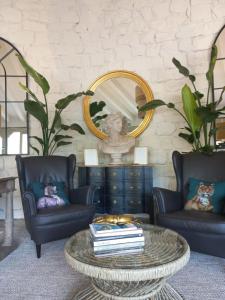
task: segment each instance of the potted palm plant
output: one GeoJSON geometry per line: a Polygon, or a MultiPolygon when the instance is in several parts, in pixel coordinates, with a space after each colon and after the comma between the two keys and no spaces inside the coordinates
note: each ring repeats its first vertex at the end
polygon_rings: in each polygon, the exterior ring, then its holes
{"type": "Polygon", "coordinates": [[[225,85],[223,88],[217,101],[210,101],[210,91],[212,86],[213,72],[217,57],[217,49],[215,45],[212,48],[210,61],[208,70],[206,74],[207,83],[208,85],[206,98],[196,87],[196,78],[192,73],[175,58],[172,59],[173,64],[176,66],[179,72],[189,79],[192,85],[192,89],[186,83],[182,88],[181,93],[183,105],[183,111],[177,109],[174,103],[167,103],[163,100],[157,99],[147,103],[138,110],[145,111],[158,108],[162,106],[165,106],[175,111],[184,119],[186,125],[183,129],[184,131],[180,132],[178,135],[192,145],[192,150],[196,152],[211,153],[215,150],[215,146],[212,140],[217,130],[222,128],[215,128],[215,120],[221,115],[225,114],[225,106],[221,108],[221,103],[223,98],[223,94],[225,90],[225,85]]]}
{"type": "Polygon", "coordinates": [[[58,100],[55,105],[54,117],[50,116],[47,98],[50,88],[49,84],[46,78],[31,67],[21,55],[17,55],[20,62],[25,71],[29,74],[41,89],[43,96],[42,100],[30,89],[21,83],[19,83],[20,87],[29,95],[29,99],[24,101],[25,110],[33,117],[39,122],[41,129],[41,136],[30,136],[30,139],[34,140],[39,145],[37,146],[30,142],[30,146],[37,154],[48,155],[53,155],[56,150],[60,147],[68,145],[72,143],[71,141],[72,137],[71,135],[64,133],[70,130],[75,131],[82,135],[86,133],[80,125],[76,123],[69,124],[64,124],[62,120],[62,113],[70,104],[72,102],[83,95],[91,95],[95,94],[92,91],[80,92],[69,95],[63,98],[58,100]]]}

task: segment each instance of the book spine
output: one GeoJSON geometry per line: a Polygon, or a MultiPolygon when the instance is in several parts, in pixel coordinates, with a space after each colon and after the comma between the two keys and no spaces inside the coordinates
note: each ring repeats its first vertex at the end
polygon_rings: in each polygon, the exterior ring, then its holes
{"type": "MultiPolygon", "coordinates": [[[[98,225],[97,229],[95,224],[91,224],[89,225],[90,229],[94,232],[93,233],[97,234],[106,233],[116,232],[131,231],[139,229],[140,229],[142,228],[132,225],[134,226],[126,226],[119,228],[115,228],[112,224],[111,229],[101,229],[101,224],[98,224],[98,225]]],[[[104,228],[103,224],[102,227],[104,228]]],[[[108,226],[110,226],[109,224],[108,226]]],[[[118,225],[116,226],[118,227],[118,225]]]]}
{"type": "Polygon", "coordinates": [[[98,251],[116,250],[123,250],[131,248],[142,247],[144,247],[144,243],[143,241],[141,242],[137,242],[122,244],[103,245],[101,246],[94,246],[94,250],[95,252],[98,251]]]}
{"type": "Polygon", "coordinates": [[[132,238],[141,237],[144,235],[142,234],[135,234],[133,235],[126,235],[110,236],[100,237],[96,237],[92,235],[93,242],[94,241],[102,241],[111,240],[118,239],[116,240],[127,238],[132,238]]]}
{"type": "Polygon", "coordinates": [[[122,251],[106,251],[108,252],[102,251],[94,253],[95,256],[99,257],[120,255],[133,254],[141,253],[145,250],[142,248],[139,248],[135,249],[129,249],[122,251]]]}
{"type": "MultiPolygon", "coordinates": [[[[126,231],[128,230],[120,231],[112,231],[107,233],[105,232],[98,233],[94,233],[94,237],[108,237],[119,236],[124,235],[122,236],[129,235],[136,235],[143,234],[143,230],[142,229],[138,229],[136,230],[132,230],[126,231]]],[[[93,231],[92,232],[93,234],[93,231]]]]}
{"type": "Polygon", "coordinates": [[[144,236],[140,236],[140,237],[125,238],[115,239],[105,240],[93,241],[93,245],[95,246],[106,245],[115,244],[119,244],[135,242],[142,242],[140,241],[144,242],[144,236]]]}

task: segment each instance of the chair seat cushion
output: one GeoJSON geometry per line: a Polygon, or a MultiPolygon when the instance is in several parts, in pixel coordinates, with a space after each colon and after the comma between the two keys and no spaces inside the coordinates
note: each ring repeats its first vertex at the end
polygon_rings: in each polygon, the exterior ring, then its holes
{"type": "Polygon", "coordinates": [[[183,210],[176,212],[158,215],[157,224],[165,227],[170,228],[174,230],[183,230],[201,232],[216,234],[225,234],[225,215],[212,214],[207,212],[195,211],[187,211],[183,210]]]}
{"type": "Polygon", "coordinates": [[[77,220],[77,222],[82,222],[85,220],[91,219],[89,218],[94,215],[94,208],[95,207],[86,205],[71,204],[69,205],[58,207],[51,207],[39,210],[37,215],[32,218],[33,225],[37,226],[41,225],[48,225],[60,223],[66,223],[77,220]]]}

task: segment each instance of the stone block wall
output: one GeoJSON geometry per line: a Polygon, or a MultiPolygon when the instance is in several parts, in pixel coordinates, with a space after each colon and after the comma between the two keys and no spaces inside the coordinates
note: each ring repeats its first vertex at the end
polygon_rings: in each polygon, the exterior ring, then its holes
{"type": "MultiPolygon", "coordinates": [[[[190,68],[197,76],[197,86],[204,90],[206,86],[205,73],[208,65],[210,48],[215,36],[224,23],[225,19],[225,0],[75,0],[0,0],[0,36],[12,42],[21,52],[30,64],[46,77],[49,81],[51,88],[49,95],[49,102],[52,108],[56,100],[68,94],[81,90],[86,90],[91,83],[99,76],[106,72],[117,69],[123,69],[133,71],[142,76],[150,85],[156,98],[173,101],[179,106],[181,102],[180,89],[186,81],[177,71],[170,60],[175,57],[190,68]]],[[[154,167],[154,185],[169,188],[175,188],[174,172],[171,164],[171,154],[173,150],[189,151],[190,147],[177,136],[184,124],[181,118],[173,112],[162,108],[156,112],[149,127],[137,140],[137,144],[149,147],[149,161],[154,167]]],[[[89,132],[84,123],[82,115],[82,98],[71,105],[64,115],[65,122],[77,122],[83,125],[86,131],[86,136],[74,135],[73,145],[61,149],[60,154],[76,153],[79,161],[83,161],[83,148],[96,147],[97,139],[89,132]]],[[[0,160],[0,176],[16,175],[15,158],[3,156],[0,160]]],[[[22,217],[21,201],[17,190],[14,203],[15,211],[15,217],[22,217]]],[[[35,121],[31,119],[31,134],[38,134],[39,128],[35,121]]],[[[4,204],[0,198],[0,207],[4,204]]],[[[133,160],[130,155],[127,160],[133,160]]]]}

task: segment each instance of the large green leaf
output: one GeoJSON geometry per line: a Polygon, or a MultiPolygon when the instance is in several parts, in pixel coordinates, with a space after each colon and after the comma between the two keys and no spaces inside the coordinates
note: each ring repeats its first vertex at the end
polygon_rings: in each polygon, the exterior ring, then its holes
{"type": "Polygon", "coordinates": [[[217,48],[215,44],[212,48],[211,52],[211,56],[209,66],[209,68],[206,74],[206,77],[209,82],[210,83],[211,83],[213,74],[213,72],[215,65],[217,57],[217,51],[218,53],[217,48]]]}
{"type": "Polygon", "coordinates": [[[179,133],[179,137],[180,137],[187,141],[188,143],[193,144],[194,142],[194,136],[191,132],[190,134],[184,133],[179,133]]]}
{"type": "Polygon", "coordinates": [[[70,103],[79,97],[83,95],[93,96],[91,95],[95,94],[91,91],[89,90],[85,92],[83,92],[85,91],[74,94],[68,95],[67,97],[60,99],[59,99],[55,105],[56,108],[62,110],[66,108],[70,103]]]}
{"type": "Polygon", "coordinates": [[[55,110],[55,112],[51,127],[50,128],[50,133],[54,133],[55,132],[55,128],[60,128],[61,126],[61,116],[58,110],[55,110]]]}
{"type": "Polygon", "coordinates": [[[46,128],[48,125],[48,120],[47,115],[43,107],[38,103],[34,101],[29,100],[25,100],[24,102],[25,110],[40,122],[42,126],[46,128]]]}
{"type": "Polygon", "coordinates": [[[70,125],[70,129],[76,131],[82,135],[85,135],[85,132],[79,124],[75,123],[74,123],[70,125]]]}
{"type": "Polygon", "coordinates": [[[57,144],[56,148],[67,145],[72,144],[72,142],[59,141],[57,144]]]}
{"type": "Polygon", "coordinates": [[[198,91],[194,92],[193,94],[196,100],[201,100],[204,96],[204,94],[203,94],[198,91]]]}
{"type": "Polygon", "coordinates": [[[81,92],[78,93],[69,95],[66,97],[58,100],[56,104],[55,105],[56,108],[62,110],[66,108],[69,104],[77,98],[83,95],[83,93],[81,92]]]}
{"type": "Polygon", "coordinates": [[[24,90],[27,92],[25,93],[28,93],[33,99],[34,100],[44,107],[46,105],[40,101],[39,100],[36,96],[28,87],[24,85],[20,82],[19,83],[20,87],[24,90]]]}
{"type": "Polygon", "coordinates": [[[211,110],[209,106],[203,106],[196,109],[196,110],[198,114],[205,124],[206,123],[210,123],[216,120],[220,114],[220,112],[219,111],[215,111],[211,110]]]}
{"type": "Polygon", "coordinates": [[[195,82],[196,78],[194,75],[190,75],[187,77],[191,80],[189,81],[195,82]]]}
{"type": "Polygon", "coordinates": [[[140,106],[139,111],[146,111],[150,110],[155,109],[161,106],[167,105],[163,100],[155,99],[157,100],[153,100],[149,102],[148,102],[141,107],[140,106]]]}
{"type": "Polygon", "coordinates": [[[40,152],[37,148],[30,144],[30,147],[39,155],[40,152]]]}
{"type": "Polygon", "coordinates": [[[109,115],[105,114],[104,115],[100,115],[96,116],[92,119],[93,123],[95,123],[95,125],[97,121],[98,122],[104,119],[109,115]]]}
{"type": "Polygon", "coordinates": [[[21,64],[25,70],[34,80],[41,88],[42,89],[44,94],[46,95],[49,91],[50,87],[48,82],[45,77],[32,68],[21,55],[17,54],[16,54],[21,64]]]}
{"type": "Polygon", "coordinates": [[[85,134],[84,130],[82,128],[79,124],[75,123],[74,123],[70,125],[61,124],[61,128],[66,131],[70,129],[78,132],[83,135],[85,134]]]}
{"type": "Polygon", "coordinates": [[[173,58],[172,61],[175,66],[176,66],[180,73],[187,77],[188,77],[190,72],[189,71],[187,68],[182,65],[181,64],[176,58],[173,58]]]}
{"type": "Polygon", "coordinates": [[[103,110],[106,105],[107,104],[103,101],[98,101],[100,102],[94,101],[96,102],[92,102],[90,105],[90,115],[91,117],[95,116],[95,115],[103,110]]]}
{"type": "Polygon", "coordinates": [[[30,136],[30,138],[37,140],[41,145],[42,147],[44,143],[42,138],[35,136],[30,136]]]}
{"type": "Polygon", "coordinates": [[[63,139],[67,139],[67,138],[71,139],[72,137],[73,136],[65,135],[55,135],[54,137],[54,141],[57,142],[63,139]]]}
{"type": "Polygon", "coordinates": [[[70,129],[70,126],[63,124],[61,124],[61,129],[65,130],[65,131],[70,129]]]}
{"type": "Polygon", "coordinates": [[[182,89],[182,94],[183,108],[186,118],[188,121],[189,125],[191,128],[193,133],[199,130],[202,124],[201,118],[199,116],[196,111],[197,107],[197,106],[194,95],[188,85],[184,85],[184,86],[182,89]]]}

